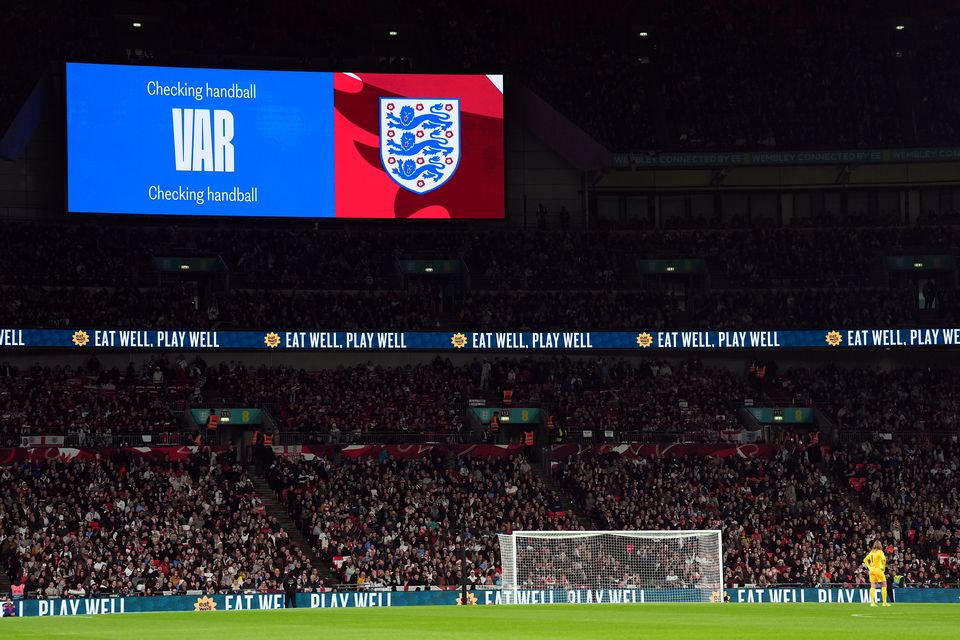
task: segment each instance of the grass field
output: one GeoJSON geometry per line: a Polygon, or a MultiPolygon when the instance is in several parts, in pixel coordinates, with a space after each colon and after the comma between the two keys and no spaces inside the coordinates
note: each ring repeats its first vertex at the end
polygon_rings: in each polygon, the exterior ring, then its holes
{"type": "Polygon", "coordinates": [[[0,619],[0,639],[84,638],[138,640],[185,638],[243,640],[301,640],[381,638],[387,640],[524,638],[528,640],[654,638],[712,640],[771,639],[817,639],[880,637],[919,639],[960,638],[960,605],[905,604],[883,609],[864,605],[806,604],[719,605],[713,604],[648,604],[640,605],[559,605],[450,607],[420,606],[360,609],[166,613],[40,618],[0,619]]]}

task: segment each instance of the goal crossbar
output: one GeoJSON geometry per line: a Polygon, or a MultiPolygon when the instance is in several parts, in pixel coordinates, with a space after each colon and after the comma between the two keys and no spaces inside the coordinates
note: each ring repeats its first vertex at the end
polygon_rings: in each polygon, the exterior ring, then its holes
{"type": "Polygon", "coordinates": [[[585,537],[600,535],[617,535],[625,537],[647,537],[654,538],[659,537],[664,538],[691,537],[706,534],[721,534],[720,530],[711,529],[707,530],[596,530],[556,531],[516,530],[509,534],[501,535],[519,535],[525,537],[562,537],[566,538],[585,537]]]}

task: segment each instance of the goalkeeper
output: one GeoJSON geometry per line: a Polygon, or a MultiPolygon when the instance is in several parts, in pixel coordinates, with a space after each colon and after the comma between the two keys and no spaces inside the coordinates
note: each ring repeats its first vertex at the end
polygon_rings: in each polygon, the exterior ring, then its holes
{"type": "Polygon", "coordinates": [[[881,588],[881,596],[884,608],[891,605],[887,602],[887,584],[885,576],[886,562],[886,558],[879,539],[874,542],[873,546],[864,559],[863,564],[869,571],[870,589],[870,606],[873,607],[877,606],[875,600],[877,587],[881,588]]]}

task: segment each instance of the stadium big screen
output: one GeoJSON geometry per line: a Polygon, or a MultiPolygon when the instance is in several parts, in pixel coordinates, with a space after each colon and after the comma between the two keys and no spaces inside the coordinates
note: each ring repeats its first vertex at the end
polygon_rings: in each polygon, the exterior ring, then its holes
{"type": "Polygon", "coordinates": [[[343,218],[503,218],[504,212],[503,80],[498,75],[403,75],[149,67],[68,63],[66,68],[68,212],[87,213],[343,218]]]}

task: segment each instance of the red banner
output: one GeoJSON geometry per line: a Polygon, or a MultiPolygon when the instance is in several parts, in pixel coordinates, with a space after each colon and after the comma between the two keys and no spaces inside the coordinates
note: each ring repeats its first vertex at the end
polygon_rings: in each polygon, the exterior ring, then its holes
{"type": "Polygon", "coordinates": [[[673,444],[635,444],[601,445],[562,444],[553,446],[553,460],[560,460],[589,453],[602,454],[616,454],[630,458],[676,458],[689,457],[696,458],[717,457],[721,458],[735,456],[743,458],[763,458],[772,456],[778,449],[770,445],[757,443],[735,445],[726,443],[705,444],[701,443],[675,443],[673,444]]]}
{"type": "MultiPolygon", "coordinates": [[[[113,458],[120,452],[137,456],[156,458],[164,458],[171,461],[180,461],[201,450],[210,451],[211,447],[181,446],[171,447],[140,447],[118,448],[85,448],[55,447],[15,448],[0,449],[0,465],[9,465],[24,462],[88,460],[113,458]]],[[[218,452],[228,449],[225,447],[215,447],[211,449],[218,452]]]]}
{"type": "Polygon", "coordinates": [[[452,451],[456,456],[469,455],[479,457],[508,457],[521,454],[522,446],[518,444],[504,445],[464,445],[402,444],[400,445],[343,445],[338,447],[334,445],[305,445],[273,446],[275,455],[289,457],[302,457],[308,459],[333,457],[337,449],[343,457],[353,459],[380,456],[384,449],[392,459],[419,459],[427,457],[435,450],[442,454],[452,451]]]}

